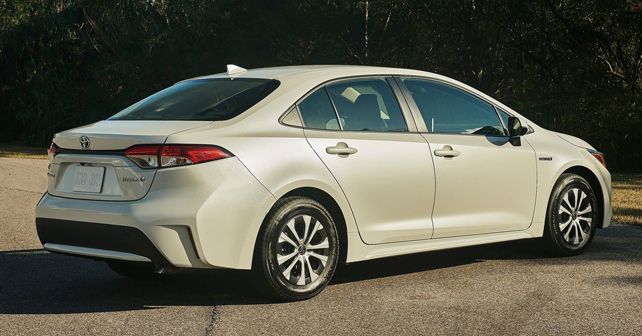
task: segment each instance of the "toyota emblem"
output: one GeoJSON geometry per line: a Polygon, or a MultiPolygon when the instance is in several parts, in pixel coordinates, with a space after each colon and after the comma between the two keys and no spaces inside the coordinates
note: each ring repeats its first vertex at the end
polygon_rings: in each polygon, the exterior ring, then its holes
{"type": "Polygon", "coordinates": [[[81,149],[89,149],[90,147],[90,141],[88,137],[83,135],[84,136],[81,136],[79,140],[80,142],[81,149]]]}

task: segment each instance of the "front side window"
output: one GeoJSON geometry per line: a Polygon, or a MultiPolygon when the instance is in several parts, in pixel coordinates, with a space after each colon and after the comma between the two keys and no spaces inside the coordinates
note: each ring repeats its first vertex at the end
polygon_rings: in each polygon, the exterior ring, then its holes
{"type": "Polygon", "coordinates": [[[265,79],[239,78],[234,79],[224,78],[214,78],[210,79],[199,79],[183,81],[150,96],[134,104],[113,116],[109,120],[201,120],[210,121],[227,120],[235,117],[247,110],[262,100],[275,90],[280,84],[277,80],[265,79]]]}
{"type": "Polygon", "coordinates": [[[373,78],[371,79],[360,79],[342,82],[327,86],[327,90],[334,104],[343,130],[354,131],[397,132],[407,131],[407,128],[401,110],[392,90],[386,80],[379,78],[373,78]]]}
{"type": "Polygon", "coordinates": [[[486,102],[470,94],[451,86],[426,80],[416,79],[404,79],[403,81],[420,111],[429,132],[434,133],[457,134],[466,134],[490,136],[506,136],[505,130],[493,106],[486,102]]]}
{"type": "Polygon", "coordinates": [[[498,113],[500,116],[502,120],[503,124],[506,129],[508,129],[508,123],[510,115],[502,109],[500,108],[498,108],[498,113]]]}

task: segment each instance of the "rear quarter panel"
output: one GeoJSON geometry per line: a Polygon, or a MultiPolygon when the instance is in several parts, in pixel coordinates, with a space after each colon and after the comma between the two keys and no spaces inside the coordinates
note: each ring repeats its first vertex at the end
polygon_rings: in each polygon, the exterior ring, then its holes
{"type": "MultiPolygon", "coordinates": [[[[256,217],[246,215],[248,221],[224,224],[235,226],[244,230],[243,248],[252,251],[263,220],[276,201],[292,190],[303,187],[311,187],[319,189],[327,193],[338,203],[346,223],[346,230],[349,236],[358,231],[348,202],[339,185],[327,168],[310,147],[301,128],[285,126],[278,123],[278,117],[271,120],[266,118],[254,118],[250,116],[241,122],[220,127],[183,133],[170,136],[167,143],[187,143],[214,144],[222,147],[233,153],[248,170],[273,196],[273,201],[269,204],[254,204],[253,211],[260,215],[256,217]]],[[[251,266],[251,254],[242,258],[241,263],[246,267],[251,266]]],[[[240,202],[252,202],[252,200],[240,198],[240,202]]]]}

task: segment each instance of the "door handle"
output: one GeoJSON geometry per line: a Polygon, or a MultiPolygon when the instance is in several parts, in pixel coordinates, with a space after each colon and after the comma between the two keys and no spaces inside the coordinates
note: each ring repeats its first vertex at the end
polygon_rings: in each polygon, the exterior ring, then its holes
{"type": "Polygon", "coordinates": [[[450,158],[459,156],[461,154],[460,152],[453,149],[452,146],[448,145],[444,145],[441,149],[434,150],[435,157],[436,156],[450,158]]]}
{"type": "Polygon", "coordinates": [[[331,146],[326,148],[326,153],[333,155],[338,155],[341,157],[346,157],[353,154],[357,153],[359,151],[355,148],[350,147],[344,142],[338,142],[335,146],[331,146]]]}

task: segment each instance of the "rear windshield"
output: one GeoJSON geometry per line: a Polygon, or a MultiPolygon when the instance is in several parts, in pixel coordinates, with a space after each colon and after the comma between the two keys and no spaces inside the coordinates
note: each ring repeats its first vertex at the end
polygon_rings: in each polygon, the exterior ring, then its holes
{"type": "Polygon", "coordinates": [[[212,79],[198,79],[181,82],[150,96],[132,105],[111,117],[109,120],[198,120],[213,121],[230,119],[237,116],[253,106],[263,99],[276,89],[280,84],[277,80],[265,79],[238,78],[234,79],[226,78],[216,78],[212,79]]]}

